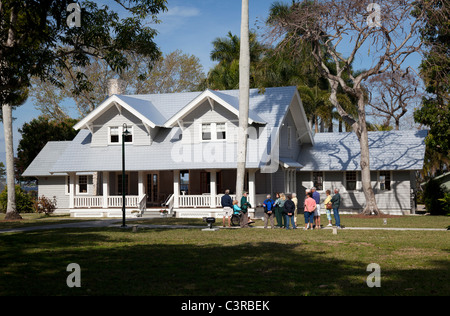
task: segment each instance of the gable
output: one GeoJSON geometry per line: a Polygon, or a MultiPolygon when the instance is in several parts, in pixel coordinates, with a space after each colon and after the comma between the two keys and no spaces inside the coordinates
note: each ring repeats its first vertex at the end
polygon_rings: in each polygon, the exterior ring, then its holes
{"type": "MultiPolygon", "coordinates": [[[[201,94],[193,100],[177,113],[173,116],[166,122],[165,127],[174,127],[198,107],[203,105],[206,101],[213,110],[217,103],[233,114],[237,120],[239,117],[239,103],[237,98],[229,95],[225,95],[225,97],[219,92],[213,91],[208,89],[201,94]]],[[[266,124],[263,120],[249,109],[249,124],[255,123],[266,124]]]]}

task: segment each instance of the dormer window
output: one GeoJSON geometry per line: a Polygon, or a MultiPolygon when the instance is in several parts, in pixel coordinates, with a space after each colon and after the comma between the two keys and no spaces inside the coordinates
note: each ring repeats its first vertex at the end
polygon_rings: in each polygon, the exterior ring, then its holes
{"type": "Polygon", "coordinates": [[[204,141],[209,141],[226,140],[226,123],[204,123],[202,124],[201,125],[201,140],[204,141]]]}
{"type": "Polygon", "coordinates": [[[202,140],[211,140],[211,124],[202,124],[202,140]]]}
{"type": "MultiPolygon", "coordinates": [[[[124,130],[122,126],[117,126],[112,127],[109,127],[109,144],[121,144],[122,142],[122,134],[124,130]]],[[[127,143],[133,143],[133,129],[132,125],[127,127],[128,133],[129,134],[125,135],[124,142],[127,143]]]]}
{"type": "Polygon", "coordinates": [[[217,123],[216,126],[216,130],[217,140],[225,140],[226,138],[226,127],[225,123],[217,123]]]}
{"type": "Polygon", "coordinates": [[[119,127],[111,127],[109,128],[110,134],[110,143],[120,143],[119,131],[119,127]]]}

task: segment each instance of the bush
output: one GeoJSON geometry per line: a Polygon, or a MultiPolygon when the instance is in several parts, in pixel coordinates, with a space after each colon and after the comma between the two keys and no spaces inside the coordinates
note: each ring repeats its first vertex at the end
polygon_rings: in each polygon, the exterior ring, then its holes
{"type": "Polygon", "coordinates": [[[41,196],[36,200],[34,204],[34,208],[37,213],[45,213],[45,215],[49,215],[53,213],[56,208],[56,197],[53,197],[53,200],[51,200],[45,196],[41,196]]]}
{"type": "Polygon", "coordinates": [[[441,202],[443,210],[444,211],[446,215],[450,215],[450,192],[445,192],[444,195],[444,197],[438,200],[441,202]]]}
{"type": "MultiPolygon", "coordinates": [[[[23,190],[21,189],[19,185],[15,185],[16,203],[16,210],[20,213],[32,213],[33,211],[33,198],[23,190]]],[[[6,213],[8,197],[7,196],[7,187],[5,187],[5,189],[0,194],[0,211],[4,213],[6,213]]]]}
{"type": "Polygon", "coordinates": [[[444,203],[441,202],[440,199],[444,199],[445,193],[445,189],[438,181],[434,180],[430,180],[425,184],[424,191],[424,203],[428,212],[432,215],[446,215],[447,212],[444,207],[444,203]]]}

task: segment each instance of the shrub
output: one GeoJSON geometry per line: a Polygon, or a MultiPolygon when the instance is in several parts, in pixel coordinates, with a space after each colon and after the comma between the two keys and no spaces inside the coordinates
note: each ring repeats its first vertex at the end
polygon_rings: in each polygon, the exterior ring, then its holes
{"type": "Polygon", "coordinates": [[[432,215],[444,215],[447,213],[444,208],[442,202],[438,199],[443,199],[445,194],[445,190],[443,186],[439,182],[435,180],[430,180],[425,184],[424,191],[424,203],[428,212],[432,215]]]}
{"type": "MultiPolygon", "coordinates": [[[[33,201],[32,197],[23,190],[21,189],[19,185],[15,185],[16,203],[16,210],[20,213],[32,213],[33,211],[33,201]]],[[[0,211],[4,213],[6,212],[7,206],[7,199],[8,201],[7,192],[7,187],[5,187],[5,188],[0,194],[0,211]]]]}
{"type": "Polygon", "coordinates": [[[443,210],[444,211],[446,215],[450,215],[450,192],[445,192],[444,195],[444,197],[438,200],[441,202],[443,210]]]}
{"type": "Polygon", "coordinates": [[[41,196],[36,200],[34,204],[34,208],[37,213],[45,213],[45,215],[49,215],[53,213],[56,208],[56,199],[55,195],[52,200],[44,196],[41,196]]]}

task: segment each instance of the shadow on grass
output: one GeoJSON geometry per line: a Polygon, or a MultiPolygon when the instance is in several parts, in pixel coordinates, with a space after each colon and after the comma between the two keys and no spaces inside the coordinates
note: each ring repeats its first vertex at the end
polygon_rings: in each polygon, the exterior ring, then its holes
{"type": "Polygon", "coordinates": [[[365,272],[369,262],[342,260],[331,257],[324,251],[316,251],[307,243],[288,244],[268,241],[227,245],[223,242],[193,242],[167,241],[160,235],[168,231],[163,229],[134,234],[116,229],[53,230],[4,235],[0,237],[0,296],[15,295],[97,295],[208,296],[265,296],[278,295],[282,296],[313,295],[448,295],[450,278],[448,261],[434,261],[431,269],[393,268],[382,270],[381,288],[369,288],[365,281],[370,272],[365,272]],[[78,263],[81,268],[81,288],[69,288],[65,282],[70,273],[65,270],[69,263],[78,263]],[[149,241],[146,234],[152,234],[153,239],[149,241]]]}

